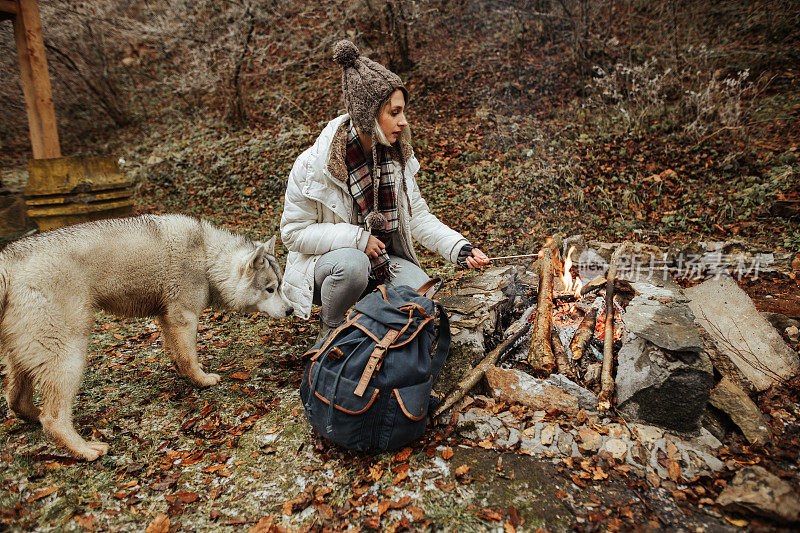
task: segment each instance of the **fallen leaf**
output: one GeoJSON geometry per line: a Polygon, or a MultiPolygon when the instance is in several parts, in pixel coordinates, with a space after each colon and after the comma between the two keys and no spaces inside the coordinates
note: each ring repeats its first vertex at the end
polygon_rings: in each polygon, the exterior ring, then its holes
{"type": "Polygon", "coordinates": [[[478,446],[485,449],[491,449],[492,447],[492,443],[489,439],[485,439],[477,443],[477,447],[478,446]]]}
{"type": "Polygon", "coordinates": [[[385,500],[378,503],[377,513],[378,517],[382,516],[390,507],[391,502],[389,500],[385,500]]]}
{"type": "Polygon", "coordinates": [[[396,462],[404,462],[408,460],[413,450],[409,447],[407,447],[402,450],[394,455],[393,460],[396,462]]]}
{"type": "Polygon", "coordinates": [[[452,458],[454,454],[452,449],[449,447],[447,447],[443,450],[442,455],[443,459],[448,460],[452,458]]]}
{"type": "Polygon", "coordinates": [[[411,501],[411,496],[404,496],[399,500],[390,502],[390,509],[400,509],[405,507],[409,505],[411,501]]]}
{"type": "Polygon", "coordinates": [[[370,469],[369,475],[371,479],[375,482],[376,482],[382,478],[383,474],[383,469],[378,464],[371,466],[370,469]]]}
{"type": "Polygon", "coordinates": [[[330,505],[324,503],[320,503],[315,505],[315,509],[324,520],[332,520],[334,517],[334,513],[330,505]]]}
{"type": "Polygon", "coordinates": [[[37,492],[30,496],[27,500],[28,503],[38,500],[47,496],[58,490],[60,488],[57,486],[53,486],[46,489],[41,490],[37,492]]]}
{"type": "Polygon", "coordinates": [[[96,517],[91,514],[89,515],[78,515],[73,518],[77,525],[88,531],[94,531],[96,523],[96,517]]]}
{"type": "Polygon", "coordinates": [[[173,495],[178,498],[184,503],[193,503],[199,499],[199,494],[192,492],[181,492],[173,495]]]}
{"type": "Polygon", "coordinates": [[[146,527],[145,533],[168,533],[170,526],[170,521],[168,517],[163,513],[159,513],[151,523],[146,527]]]}
{"type": "Polygon", "coordinates": [[[745,527],[749,524],[749,521],[744,519],[736,519],[726,516],[723,517],[730,523],[735,526],[744,528],[745,527]]]}
{"type": "Polygon", "coordinates": [[[668,463],[668,470],[669,476],[671,480],[677,483],[681,475],[681,471],[680,466],[676,460],[670,459],[668,463]]]}
{"type": "Polygon", "coordinates": [[[254,525],[248,530],[248,533],[271,533],[274,529],[274,521],[272,515],[267,516],[262,518],[254,525]]]}
{"type": "Polygon", "coordinates": [[[466,465],[467,464],[462,464],[462,465],[455,469],[455,475],[458,477],[462,476],[467,473],[470,469],[470,466],[466,465]]]}
{"type": "Polygon", "coordinates": [[[483,519],[493,521],[502,521],[502,516],[498,513],[490,508],[486,508],[481,510],[477,517],[483,519]]]}
{"type": "Polygon", "coordinates": [[[247,380],[250,378],[250,374],[246,372],[237,371],[229,376],[233,379],[242,380],[247,380]]]}
{"type": "Polygon", "coordinates": [[[406,508],[411,514],[413,521],[417,522],[424,517],[424,513],[423,509],[417,506],[410,505],[406,508]]]}
{"type": "Polygon", "coordinates": [[[374,516],[368,518],[364,520],[364,525],[368,528],[376,530],[380,530],[380,517],[374,516]]]}

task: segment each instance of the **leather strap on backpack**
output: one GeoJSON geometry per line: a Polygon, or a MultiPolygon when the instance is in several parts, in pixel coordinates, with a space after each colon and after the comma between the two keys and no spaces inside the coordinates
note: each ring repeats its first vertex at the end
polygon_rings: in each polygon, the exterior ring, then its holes
{"type": "Polygon", "coordinates": [[[428,291],[437,283],[439,283],[439,285],[430,297],[433,298],[441,289],[444,283],[444,279],[437,277],[431,279],[420,287],[417,291],[420,295],[425,296],[428,291]]]}
{"type": "Polygon", "coordinates": [[[377,366],[383,358],[389,345],[396,339],[400,332],[391,328],[376,345],[372,352],[365,368],[354,392],[355,396],[362,397],[377,366]]]}

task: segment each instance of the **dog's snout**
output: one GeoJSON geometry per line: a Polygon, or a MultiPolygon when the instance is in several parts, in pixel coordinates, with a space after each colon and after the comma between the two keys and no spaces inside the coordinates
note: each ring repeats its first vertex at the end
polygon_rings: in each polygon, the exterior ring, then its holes
{"type": "Polygon", "coordinates": [[[291,307],[290,306],[286,312],[286,316],[288,317],[290,316],[294,313],[294,309],[291,307]]]}

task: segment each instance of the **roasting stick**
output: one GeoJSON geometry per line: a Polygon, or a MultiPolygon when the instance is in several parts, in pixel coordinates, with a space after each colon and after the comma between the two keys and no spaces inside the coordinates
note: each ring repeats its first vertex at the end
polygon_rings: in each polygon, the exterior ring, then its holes
{"type": "Polygon", "coordinates": [[[632,251],[633,245],[630,241],[624,241],[612,255],[607,276],[606,295],[605,300],[606,312],[604,336],[604,346],[601,379],[601,390],[598,396],[598,410],[607,410],[611,408],[614,389],[614,382],[612,374],[613,358],[614,312],[613,298],[614,294],[614,287],[617,270],[617,261],[623,255],[632,251]]]}
{"type": "Polygon", "coordinates": [[[511,259],[521,258],[525,258],[540,257],[539,253],[531,254],[513,255],[493,257],[489,258],[489,261],[493,261],[511,259]]]}

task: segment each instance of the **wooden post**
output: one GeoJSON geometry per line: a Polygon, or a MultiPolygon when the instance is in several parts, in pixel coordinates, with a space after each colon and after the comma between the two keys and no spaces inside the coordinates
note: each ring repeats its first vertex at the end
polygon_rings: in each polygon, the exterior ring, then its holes
{"type": "Polygon", "coordinates": [[[35,0],[19,0],[15,2],[3,2],[10,11],[15,3],[17,10],[13,24],[20,66],[21,82],[25,98],[33,155],[34,159],[57,158],[61,155],[49,76],[42,34],[42,29],[38,6],[35,0]]]}

